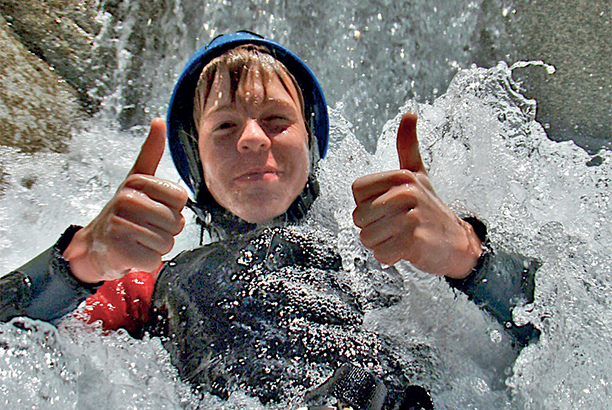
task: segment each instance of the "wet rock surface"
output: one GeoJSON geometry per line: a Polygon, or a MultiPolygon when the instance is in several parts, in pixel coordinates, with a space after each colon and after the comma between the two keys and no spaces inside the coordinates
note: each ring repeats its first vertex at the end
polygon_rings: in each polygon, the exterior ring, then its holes
{"type": "Polygon", "coordinates": [[[0,58],[3,62],[0,66],[0,144],[17,148],[25,152],[33,152],[41,150],[62,151],[79,116],[80,107],[76,91],[54,72],[51,67],[34,55],[22,44],[5,19],[0,16],[0,58]]]}
{"type": "Polygon", "coordinates": [[[555,73],[550,75],[543,66],[531,66],[515,70],[513,77],[521,82],[524,95],[537,100],[537,120],[545,126],[549,138],[558,141],[572,140],[591,154],[603,148],[611,149],[612,129],[612,78],[611,74],[612,36],[611,8],[609,0],[557,0],[516,0],[499,9],[500,5],[496,0],[484,0],[481,5],[478,26],[471,44],[473,60],[479,67],[492,67],[502,60],[511,65],[518,61],[540,60],[555,67],[555,73]]]}
{"type": "Polygon", "coordinates": [[[544,125],[550,138],[559,141],[572,139],[583,148],[593,153],[602,148],[611,149],[612,127],[612,41],[612,11],[609,0],[565,0],[559,1],[522,0],[515,2],[516,14],[511,34],[515,49],[510,55],[513,60],[541,60],[556,67],[556,72],[551,76],[543,68],[533,67],[517,71],[515,76],[524,81],[525,95],[538,101],[537,120],[544,125]]]}
{"type": "MultiPolygon", "coordinates": [[[[208,23],[202,23],[223,15],[228,8],[219,2],[172,4],[166,0],[147,2],[136,0],[0,0],[1,30],[0,42],[5,54],[11,49],[11,54],[2,70],[11,74],[4,79],[31,106],[41,105],[35,100],[49,100],[56,107],[65,106],[49,114],[58,122],[69,123],[60,111],[96,112],[104,98],[114,95],[107,108],[123,128],[146,124],[152,115],[163,112],[169,89],[156,89],[152,77],[158,82],[168,80],[174,73],[163,68],[169,61],[182,65],[182,54],[176,54],[178,46],[186,41],[198,45],[206,39],[208,23]],[[15,65],[18,58],[28,67],[33,64],[34,55],[49,72],[49,80],[45,86],[33,85],[34,81],[19,82],[15,70],[27,71],[15,65]],[[50,88],[50,82],[63,83],[62,90],[71,89],[80,106],[64,103],[63,93],[50,88]],[[37,86],[41,95],[31,92],[37,86]]],[[[545,125],[550,138],[557,140],[571,139],[591,153],[610,146],[612,131],[612,82],[610,66],[612,27],[608,0],[563,0],[554,2],[541,0],[517,0],[506,7],[496,0],[484,0],[479,4],[478,28],[465,47],[466,58],[481,66],[492,66],[502,59],[511,64],[518,60],[542,60],[557,67],[553,76],[537,66],[516,71],[516,77],[523,81],[526,95],[538,100],[538,120],[545,125]]],[[[70,132],[45,125],[52,117],[40,119],[41,110],[33,109],[25,118],[4,109],[0,120],[5,127],[0,144],[15,146],[30,152],[42,149],[61,150],[70,132]],[[45,131],[34,130],[42,124],[45,131]],[[37,117],[38,125],[29,120],[37,117]],[[16,122],[29,123],[28,128],[16,122]]],[[[277,39],[291,46],[317,69],[319,62],[309,49],[325,50],[326,45],[308,42],[306,47],[295,39],[305,34],[294,30],[293,34],[277,35],[277,39]]],[[[326,76],[328,66],[335,63],[327,57],[320,68],[323,83],[332,81],[325,91],[332,106],[335,100],[347,100],[338,89],[333,70],[326,76]]],[[[374,29],[387,31],[383,15],[361,22],[374,29]]],[[[280,9],[271,3],[268,10],[289,22],[294,18],[291,10],[280,9]]],[[[394,109],[392,104],[382,112],[376,105],[376,115],[366,108],[365,115],[387,118],[394,109]]],[[[364,45],[362,56],[370,57],[381,46],[375,41],[364,45]]],[[[269,28],[245,21],[233,23],[268,34],[269,28]]],[[[411,25],[411,19],[400,14],[396,18],[398,27],[411,25]]],[[[365,1],[355,18],[359,21],[370,7],[365,1]]],[[[385,76],[385,67],[375,67],[369,75],[385,76]]],[[[0,96],[4,107],[15,103],[14,97],[0,96]]],[[[406,97],[414,87],[422,83],[422,79],[413,84],[405,83],[406,97]]],[[[234,25],[218,27],[218,33],[234,29],[234,25]]],[[[428,82],[429,86],[444,89],[443,84],[428,82]]],[[[394,87],[400,86],[395,76],[390,76],[394,87]]],[[[389,51],[394,55],[394,46],[391,41],[389,51]]],[[[360,41],[365,42],[370,36],[363,35],[360,41]]],[[[436,17],[425,15],[425,21],[436,17]]],[[[401,63],[391,62],[390,67],[401,63]]]]}
{"type": "Polygon", "coordinates": [[[36,0],[32,1],[8,0],[0,0],[0,9],[8,23],[25,47],[47,64],[70,85],[78,91],[79,98],[87,105],[95,104],[94,98],[88,91],[95,88],[99,72],[93,66],[94,62],[92,58],[95,37],[99,34],[102,26],[96,17],[98,10],[98,2],[83,0],[36,0]]]}

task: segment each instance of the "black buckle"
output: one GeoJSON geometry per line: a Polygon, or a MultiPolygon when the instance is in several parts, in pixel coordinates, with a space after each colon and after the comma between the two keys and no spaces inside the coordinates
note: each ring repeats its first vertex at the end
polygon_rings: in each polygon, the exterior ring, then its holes
{"type": "Polygon", "coordinates": [[[370,373],[356,366],[346,363],[339,367],[330,378],[317,388],[307,393],[305,397],[305,403],[313,403],[304,407],[300,407],[300,409],[312,410],[382,410],[387,393],[387,389],[383,382],[370,373]]]}
{"type": "MultiPolygon", "coordinates": [[[[321,385],[305,395],[305,403],[296,410],[384,410],[389,392],[382,380],[362,368],[347,363],[338,368],[331,377],[321,385]]],[[[427,390],[420,386],[411,385],[406,387],[401,398],[399,398],[399,410],[434,410],[433,402],[427,390]]]]}

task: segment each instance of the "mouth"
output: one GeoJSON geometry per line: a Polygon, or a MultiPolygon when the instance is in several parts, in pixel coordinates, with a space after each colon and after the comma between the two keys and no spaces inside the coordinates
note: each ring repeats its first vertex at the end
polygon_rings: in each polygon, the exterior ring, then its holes
{"type": "Polygon", "coordinates": [[[272,167],[266,167],[260,168],[252,169],[239,175],[236,179],[238,181],[261,181],[277,179],[279,176],[280,172],[276,169],[272,167]]]}

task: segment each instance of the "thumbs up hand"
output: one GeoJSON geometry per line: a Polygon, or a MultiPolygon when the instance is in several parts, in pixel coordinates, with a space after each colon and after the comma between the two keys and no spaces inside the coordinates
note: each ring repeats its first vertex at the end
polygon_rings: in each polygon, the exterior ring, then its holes
{"type": "Polygon", "coordinates": [[[76,233],[63,255],[69,261],[72,273],[83,282],[94,283],[105,280],[117,279],[127,274],[131,268],[153,272],[161,265],[161,257],[172,249],[175,236],[184,228],[185,220],[181,213],[188,197],[187,193],[180,185],[154,177],[164,151],[166,127],[162,119],[157,118],[152,121],[150,132],[132,169],[113,197],[94,220],[87,226],[76,233]]]}
{"type": "Polygon", "coordinates": [[[471,272],[482,252],[480,240],[470,224],[457,217],[440,199],[435,193],[420,155],[416,130],[417,116],[413,113],[408,113],[403,116],[398,130],[397,147],[401,169],[364,176],[355,181],[352,188],[356,206],[353,215],[354,223],[361,229],[360,238],[363,245],[372,250],[376,259],[383,263],[391,265],[402,259],[409,261],[418,269],[429,273],[448,276],[454,278],[463,278],[471,272]]]}

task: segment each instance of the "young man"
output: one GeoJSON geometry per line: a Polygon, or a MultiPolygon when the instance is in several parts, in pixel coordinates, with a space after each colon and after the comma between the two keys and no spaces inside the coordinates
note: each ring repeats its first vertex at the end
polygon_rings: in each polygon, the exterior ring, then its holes
{"type": "MultiPolygon", "coordinates": [[[[167,135],[176,168],[197,199],[194,204],[179,185],[154,177],[165,143],[165,123],[157,118],[128,177],[98,216],[86,228],[70,227],[53,248],[3,279],[2,293],[14,288],[13,297],[0,310],[3,320],[19,314],[52,321],[69,312],[104,281],[108,281],[88,302],[89,320],[101,319],[106,328],[125,327],[135,333],[145,329],[156,335],[168,336],[166,346],[184,378],[223,397],[238,385],[265,401],[287,401],[291,391],[310,392],[306,399],[316,403],[320,396],[330,396],[358,408],[408,408],[422,399],[410,400],[407,386],[428,379],[423,370],[431,360],[425,348],[390,339],[362,326],[365,312],[394,304],[402,295],[401,278],[394,269],[383,270],[364,261],[358,284],[342,268],[340,257],[326,238],[307,228],[297,229],[318,194],[315,172],[318,160],[326,155],[329,123],[325,101],[317,81],[305,64],[284,47],[251,33],[241,32],[219,37],[192,56],[177,83],[169,106],[167,135]],[[217,242],[182,254],[164,266],[155,284],[155,273],[185,223],[181,211],[188,202],[204,228],[217,242]],[[423,360],[404,364],[400,358],[417,355],[423,360]]],[[[363,243],[381,263],[392,264],[403,258],[425,272],[442,275],[500,320],[522,346],[536,334],[534,328],[513,326],[511,312],[518,299],[533,300],[533,265],[514,255],[493,254],[481,244],[486,240],[483,224],[459,218],[436,196],[418,152],[415,115],[407,113],[399,126],[398,145],[401,169],[363,177],[352,185],[356,206],[353,216],[363,243]]]]}

